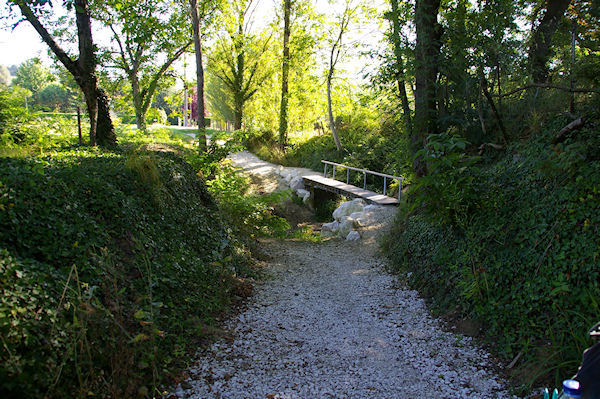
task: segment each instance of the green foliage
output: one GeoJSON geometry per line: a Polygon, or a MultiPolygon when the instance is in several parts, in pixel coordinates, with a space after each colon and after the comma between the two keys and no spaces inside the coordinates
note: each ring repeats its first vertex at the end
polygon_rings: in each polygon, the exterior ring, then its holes
{"type": "Polygon", "coordinates": [[[85,397],[92,393],[99,396],[134,397],[146,389],[152,397],[162,381],[181,366],[188,351],[183,343],[204,334],[205,325],[213,322],[214,315],[224,309],[229,300],[229,293],[236,283],[234,275],[247,270],[243,247],[236,246],[215,203],[192,167],[171,153],[106,153],[95,150],[74,150],[33,157],[0,159],[0,273],[3,301],[0,310],[0,329],[2,333],[0,384],[3,397],[85,397]]]}
{"type": "MultiPolygon", "coordinates": [[[[398,269],[409,272],[409,283],[432,300],[433,306],[442,311],[453,308],[479,321],[485,328],[484,335],[501,353],[510,359],[523,350],[525,359],[535,364],[539,371],[528,376],[532,381],[541,375],[554,376],[559,380],[574,373],[583,349],[589,345],[585,337],[588,327],[598,319],[600,290],[598,265],[600,261],[600,159],[597,119],[593,119],[576,137],[554,147],[548,144],[557,128],[564,125],[565,119],[561,117],[552,122],[537,140],[512,146],[498,162],[487,164],[464,164],[460,158],[437,158],[434,170],[446,171],[431,175],[427,189],[436,188],[434,179],[454,179],[455,188],[448,191],[443,187],[434,192],[443,199],[426,197],[420,192],[410,200],[424,201],[426,212],[404,213],[389,241],[390,257],[398,269]],[[437,163],[449,162],[448,167],[458,164],[465,169],[455,177],[437,163]],[[439,210],[430,209],[432,200],[439,210]],[[452,223],[440,224],[441,219],[452,223]]],[[[440,148],[446,148],[452,143],[446,139],[440,148]]],[[[427,147],[430,152],[441,143],[437,144],[427,147]]]]}
{"type": "MultiPolygon", "coordinates": [[[[71,145],[75,143],[77,138],[77,128],[75,119],[69,114],[53,114],[36,112],[30,113],[21,104],[22,95],[26,95],[27,91],[17,86],[13,86],[5,91],[0,90],[0,155],[5,156],[16,152],[35,153],[40,153],[51,147],[71,145]]],[[[84,123],[81,129],[86,129],[88,125],[84,123]]]]}
{"type": "Polygon", "coordinates": [[[146,122],[152,124],[152,123],[165,124],[167,121],[167,115],[165,111],[162,109],[152,108],[150,109],[149,109],[146,115],[146,122]]]}
{"type": "Polygon", "coordinates": [[[316,207],[315,212],[315,219],[320,222],[327,222],[331,221],[332,215],[336,208],[340,205],[339,201],[329,200],[321,203],[316,207]]]}
{"type": "Polygon", "coordinates": [[[50,83],[55,79],[47,67],[43,65],[39,58],[32,58],[22,63],[17,70],[15,79],[14,79],[13,83],[22,87],[32,92],[33,95],[36,95],[50,83]]]}
{"type": "Polygon", "coordinates": [[[479,157],[471,157],[464,153],[469,143],[461,137],[457,137],[448,132],[429,136],[425,147],[414,155],[423,159],[428,169],[428,174],[420,179],[414,184],[410,186],[410,199],[414,208],[423,207],[432,218],[442,223],[452,223],[457,226],[465,223],[477,204],[475,189],[475,178],[471,172],[470,167],[478,161],[479,157]]]}
{"type": "MultiPolygon", "coordinates": [[[[374,122],[374,117],[361,107],[357,107],[354,114],[340,118],[341,122],[338,133],[344,145],[344,152],[337,152],[333,139],[329,133],[322,134],[290,135],[289,140],[291,145],[284,154],[278,148],[273,131],[258,132],[248,131],[246,141],[248,148],[263,159],[288,166],[301,166],[322,172],[324,167],[320,160],[327,160],[352,166],[390,174],[406,176],[410,182],[411,170],[411,158],[405,138],[399,135],[395,123],[391,121],[381,126],[377,126],[374,122]]],[[[383,178],[376,176],[369,176],[367,183],[368,187],[380,191],[383,186],[383,178]]],[[[363,187],[363,174],[356,172],[350,172],[350,183],[363,187]]],[[[387,186],[391,194],[397,194],[397,184],[387,186]]],[[[338,178],[345,178],[346,172],[338,170],[338,178]]]]}
{"type": "Polygon", "coordinates": [[[52,111],[62,110],[71,111],[76,108],[74,95],[65,87],[59,83],[50,83],[41,90],[37,95],[39,105],[44,109],[52,111]]]}
{"type": "MultiPolygon", "coordinates": [[[[60,331],[54,328],[58,318],[60,292],[59,287],[48,283],[54,280],[64,280],[65,276],[34,261],[16,261],[4,248],[0,253],[0,292],[3,298],[0,304],[0,333],[3,348],[1,358],[3,365],[0,369],[1,392],[6,396],[10,392],[19,392],[30,397],[35,396],[41,397],[45,393],[44,386],[49,383],[45,379],[50,370],[57,370],[61,362],[60,353],[65,350],[65,339],[75,331],[70,327],[60,331]],[[27,355],[27,351],[32,351],[35,355],[27,355]]],[[[8,203],[2,206],[12,206],[8,203]]]]}
{"type": "Polygon", "coordinates": [[[236,228],[238,236],[251,238],[270,235],[283,236],[290,226],[286,220],[273,214],[272,205],[290,196],[289,192],[284,191],[262,196],[248,195],[248,179],[234,167],[227,162],[222,162],[213,175],[213,179],[207,182],[209,190],[219,204],[229,225],[236,228]]]}
{"type": "Polygon", "coordinates": [[[18,125],[26,121],[29,117],[29,113],[25,107],[27,99],[31,94],[31,92],[18,86],[13,86],[11,87],[0,87],[0,134],[14,132],[18,129],[18,125]]]}

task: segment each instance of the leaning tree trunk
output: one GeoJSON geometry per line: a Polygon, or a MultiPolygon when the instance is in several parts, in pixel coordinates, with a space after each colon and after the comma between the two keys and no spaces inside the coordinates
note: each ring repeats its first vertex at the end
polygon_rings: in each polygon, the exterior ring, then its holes
{"type": "Polygon", "coordinates": [[[78,33],[79,55],[78,60],[72,60],[67,54],[56,42],[52,36],[41,23],[30,7],[27,1],[21,0],[15,0],[15,4],[20,8],[22,14],[34,28],[60,61],[73,76],[84,95],[90,119],[90,144],[94,146],[98,143],[103,146],[112,146],[116,144],[116,137],[113,125],[110,117],[108,99],[97,85],[97,78],[95,72],[96,62],[92,37],[90,17],[87,0],[74,0],[74,7],[76,15],[76,24],[78,33]]]}
{"type": "Polygon", "coordinates": [[[100,88],[96,88],[96,95],[98,107],[97,120],[97,132],[101,132],[96,136],[97,144],[103,147],[110,147],[115,145],[117,141],[114,129],[110,115],[109,99],[105,92],[100,88]]]}
{"type": "MultiPolygon", "coordinates": [[[[411,139],[412,150],[414,154],[425,146],[427,137],[438,132],[437,119],[436,84],[441,43],[442,28],[437,19],[440,4],[440,0],[416,0],[415,16],[416,30],[417,35],[415,52],[416,72],[415,108],[414,127],[413,135],[411,139]]],[[[421,157],[416,157],[413,166],[417,176],[424,176],[427,172],[426,166],[421,157]]]]}
{"type": "Polygon", "coordinates": [[[102,90],[98,89],[96,73],[96,60],[92,36],[90,15],[87,0],[75,0],[76,22],[78,32],[79,58],[76,63],[77,67],[74,77],[82,90],[86,99],[90,120],[90,141],[91,145],[112,146],[116,144],[116,137],[110,116],[108,99],[102,90]]]}
{"type": "Polygon", "coordinates": [[[191,11],[195,53],[196,63],[197,85],[197,113],[199,151],[205,152],[207,148],[207,143],[205,121],[204,90],[204,72],[202,58],[202,48],[200,34],[200,25],[197,4],[197,0],[190,0],[190,5],[191,11]]]}
{"type": "Polygon", "coordinates": [[[543,83],[547,81],[549,73],[548,62],[552,54],[551,39],[557,28],[560,21],[571,2],[570,0],[546,0],[546,11],[543,18],[533,32],[528,56],[529,58],[530,70],[534,83],[543,83]]]}

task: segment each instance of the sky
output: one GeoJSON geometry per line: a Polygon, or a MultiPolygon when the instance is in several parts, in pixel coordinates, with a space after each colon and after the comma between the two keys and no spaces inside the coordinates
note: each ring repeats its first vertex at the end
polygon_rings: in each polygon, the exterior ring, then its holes
{"type": "MultiPolygon", "coordinates": [[[[20,23],[14,30],[7,26],[6,21],[0,20],[0,65],[18,65],[30,58],[39,57],[47,64],[53,64],[53,59],[48,53],[48,47],[42,42],[37,33],[29,23],[25,21],[20,23]]],[[[262,29],[273,17],[274,0],[259,0],[254,14],[255,21],[253,25],[254,29],[262,29]]],[[[341,66],[348,71],[349,77],[359,80],[365,62],[357,59],[349,59],[341,66]]],[[[373,25],[366,28],[369,44],[374,46],[382,38],[382,33],[373,25]]],[[[327,12],[333,9],[327,0],[313,0],[318,12],[327,12]]],[[[5,14],[7,9],[6,0],[0,0],[0,13],[5,14]]],[[[379,8],[383,7],[384,2],[380,0],[372,0],[372,4],[379,8]]],[[[188,75],[193,75],[195,71],[191,68],[193,63],[188,61],[190,65],[188,75]]],[[[94,32],[98,37],[99,33],[96,28],[94,32]]],[[[361,40],[365,40],[365,32],[361,40]]],[[[183,61],[177,63],[182,65],[183,61]]]]}
{"type": "Polygon", "coordinates": [[[0,65],[10,66],[11,65],[18,65],[29,58],[38,57],[49,61],[47,46],[42,42],[37,33],[29,23],[23,22],[16,29],[12,30],[0,29],[0,65]]]}

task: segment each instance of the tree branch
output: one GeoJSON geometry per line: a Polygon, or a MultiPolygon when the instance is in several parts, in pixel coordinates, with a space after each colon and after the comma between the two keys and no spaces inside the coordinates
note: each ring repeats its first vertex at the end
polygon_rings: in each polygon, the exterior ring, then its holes
{"type": "Polygon", "coordinates": [[[128,64],[125,54],[121,39],[114,28],[113,24],[112,23],[108,25],[110,29],[113,33],[115,40],[117,43],[120,51],[120,55],[123,62],[123,69],[127,72],[125,73],[129,74],[131,69],[128,64]]]}
{"type": "Polygon", "coordinates": [[[63,49],[59,46],[51,35],[40,22],[26,2],[22,0],[15,0],[15,4],[19,7],[26,20],[31,24],[41,37],[44,42],[49,46],[52,51],[71,74],[76,75],[80,75],[80,71],[77,62],[71,59],[63,49]]]}
{"type": "Polygon", "coordinates": [[[143,95],[145,96],[143,100],[143,109],[147,109],[151,105],[152,95],[156,89],[160,80],[164,74],[173,63],[174,61],[178,59],[193,42],[194,41],[190,40],[182,47],[168,59],[166,61],[158,72],[154,76],[147,88],[143,90],[143,95]]]}
{"type": "Polygon", "coordinates": [[[585,121],[583,118],[579,118],[574,121],[570,123],[562,129],[559,132],[551,141],[552,144],[556,144],[561,142],[565,140],[566,139],[568,134],[572,132],[572,131],[582,127],[585,123],[585,121]]]}
{"type": "Polygon", "coordinates": [[[492,94],[492,96],[497,97],[506,97],[525,90],[533,88],[551,88],[569,92],[586,93],[600,93],[600,89],[592,88],[572,88],[555,84],[549,83],[530,83],[506,93],[500,95],[498,94],[492,94]]]}

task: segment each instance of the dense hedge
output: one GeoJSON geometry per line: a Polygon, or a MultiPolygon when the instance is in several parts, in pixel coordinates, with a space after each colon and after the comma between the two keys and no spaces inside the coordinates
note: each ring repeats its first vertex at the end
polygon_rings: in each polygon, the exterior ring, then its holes
{"type": "Polygon", "coordinates": [[[523,360],[533,359],[542,373],[559,378],[573,374],[581,358],[581,351],[590,344],[586,338],[587,329],[600,319],[600,143],[598,120],[589,120],[586,127],[561,144],[550,145],[551,138],[567,121],[561,116],[540,136],[527,142],[512,145],[499,159],[483,159],[474,165],[461,157],[452,158],[449,151],[436,159],[450,159],[448,168],[441,167],[413,191],[413,203],[399,220],[388,244],[391,261],[398,270],[409,272],[408,282],[430,298],[435,308],[442,310],[453,309],[480,322],[485,336],[508,359],[523,351],[523,360]]]}
{"type": "Polygon", "coordinates": [[[234,275],[245,260],[235,250],[228,232],[204,184],[189,164],[170,153],[107,153],[95,150],[74,150],[42,156],[0,159],[0,334],[2,341],[0,352],[0,397],[82,397],[87,396],[128,397],[153,395],[177,362],[194,346],[190,337],[201,338],[216,315],[225,308],[235,283],[234,275]]]}

